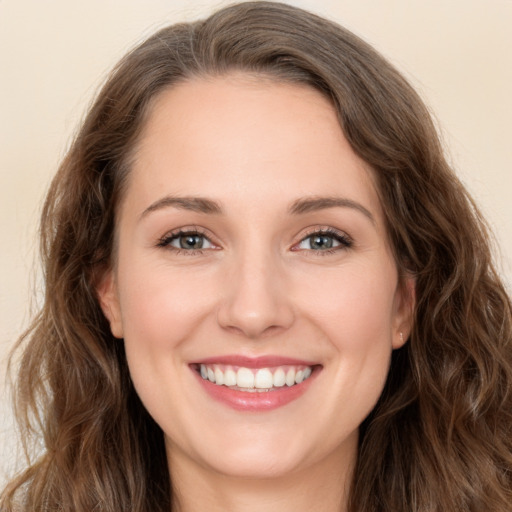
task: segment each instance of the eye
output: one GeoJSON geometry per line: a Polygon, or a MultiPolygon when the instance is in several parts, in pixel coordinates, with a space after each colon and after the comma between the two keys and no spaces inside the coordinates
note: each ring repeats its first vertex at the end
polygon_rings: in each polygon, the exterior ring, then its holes
{"type": "Polygon", "coordinates": [[[331,230],[320,230],[310,234],[299,242],[294,248],[294,250],[310,250],[318,252],[331,252],[351,247],[352,246],[352,242],[348,236],[340,232],[331,230]]]}
{"type": "Polygon", "coordinates": [[[177,232],[163,237],[157,245],[161,247],[168,247],[180,251],[199,251],[205,249],[213,249],[217,247],[202,233],[195,231],[179,231],[177,232]]]}

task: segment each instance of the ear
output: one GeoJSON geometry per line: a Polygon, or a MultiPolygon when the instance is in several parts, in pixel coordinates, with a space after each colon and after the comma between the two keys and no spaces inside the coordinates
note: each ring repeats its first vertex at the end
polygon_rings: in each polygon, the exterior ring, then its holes
{"type": "Polygon", "coordinates": [[[120,307],[117,286],[113,269],[108,269],[103,272],[97,283],[96,288],[97,295],[99,300],[100,306],[105,316],[109,322],[111,331],[114,337],[119,338],[123,338],[123,331],[120,307]]]}
{"type": "Polygon", "coordinates": [[[416,280],[411,274],[407,274],[400,279],[395,297],[395,306],[392,339],[392,349],[401,348],[407,341],[412,330],[416,300],[416,280]]]}

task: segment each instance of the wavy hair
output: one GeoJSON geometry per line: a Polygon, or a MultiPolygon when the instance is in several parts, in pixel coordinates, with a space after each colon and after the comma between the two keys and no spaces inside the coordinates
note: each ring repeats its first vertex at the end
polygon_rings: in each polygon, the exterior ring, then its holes
{"type": "Polygon", "coordinates": [[[354,151],[373,168],[398,269],[415,275],[417,299],[414,328],[406,345],[393,353],[389,375],[381,399],[361,427],[359,452],[350,493],[350,512],[418,512],[477,511],[510,512],[512,500],[512,348],[511,303],[491,260],[489,233],[475,205],[449,167],[428,110],[405,79],[371,47],[344,28],[298,8],[271,2],[251,2],[230,6],[202,21],[166,27],[135,48],[119,63],[99,93],[50,187],[42,214],[41,249],[46,287],[43,308],[17,346],[21,355],[16,388],[16,412],[25,440],[39,433],[44,448],[2,492],[1,511],[170,511],[172,490],[161,431],[143,407],[130,381],[122,343],[114,339],[96,297],[95,286],[99,275],[113,263],[116,214],[133,151],[151,103],[160,92],[178,82],[237,71],[263,75],[280,82],[306,84],[327,96],[338,112],[340,126],[354,151]]]}

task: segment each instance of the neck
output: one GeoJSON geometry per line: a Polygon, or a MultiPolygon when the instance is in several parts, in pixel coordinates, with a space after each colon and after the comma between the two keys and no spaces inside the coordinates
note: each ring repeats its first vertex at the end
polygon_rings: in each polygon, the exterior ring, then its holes
{"type": "Polygon", "coordinates": [[[334,453],[317,463],[286,475],[276,476],[269,478],[251,478],[223,474],[196,463],[185,454],[173,451],[170,467],[170,471],[173,488],[173,512],[195,512],[199,510],[208,510],[212,512],[279,512],[346,512],[348,496],[356,455],[356,451],[349,455],[345,453],[340,464],[340,454],[334,453]]]}

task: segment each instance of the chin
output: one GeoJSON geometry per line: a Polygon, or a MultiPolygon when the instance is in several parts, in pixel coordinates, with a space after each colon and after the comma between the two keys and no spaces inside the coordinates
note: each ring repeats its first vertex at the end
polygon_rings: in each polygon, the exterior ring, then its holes
{"type": "Polygon", "coordinates": [[[227,428],[222,431],[210,431],[198,441],[197,437],[194,442],[189,438],[188,442],[181,443],[181,450],[172,449],[174,443],[168,442],[168,456],[172,467],[173,457],[179,457],[183,455],[193,464],[201,467],[207,471],[228,477],[236,477],[246,479],[255,479],[280,478],[298,471],[307,466],[310,460],[311,450],[311,443],[306,443],[303,436],[291,436],[284,431],[269,430],[262,425],[258,426],[253,424],[252,428],[239,426],[242,432],[227,428]]]}
{"type": "Polygon", "coordinates": [[[241,453],[235,453],[229,456],[225,456],[210,466],[212,470],[227,477],[256,480],[273,479],[277,479],[285,477],[299,471],[305,467],[304,461],[299,459],[297,456],[290,458],[278,452],[270,453],[266,453],[257,450],[252,453],[247,453],[248,450],[242,450],[241,453]]]}

